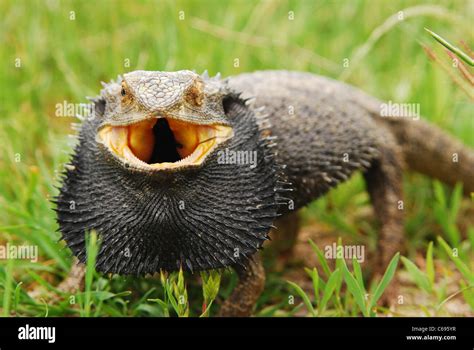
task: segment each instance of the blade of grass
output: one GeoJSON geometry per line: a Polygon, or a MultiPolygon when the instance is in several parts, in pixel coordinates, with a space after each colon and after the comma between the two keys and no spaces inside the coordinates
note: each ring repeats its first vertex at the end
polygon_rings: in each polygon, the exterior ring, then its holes
{"type": "Polygon", "coordinates": [[[21,287],[23,283],[23,282],[20,281],[17,285],[15,289],[13,294],[14,296],[14,301],[13,310],[16,314],[18,311],[18,306],[20,299],[20,295],[22,291],[21,287]]]}
{"type": "Polygon", "coordinates": [[[380,298],[388,285],[394,276],[398,263],[400,255],[398,252],[391,260],[380,282],[379,283],[376,288],[373,296],[370,303],[369,309],[372,309],[380,298]]]}
{"type": "Polygon", "coordinates": [[[474,226],[470,227],[468,227],[467,234],[470,243],[471,249],[471,251],[474,251],[474,226]]]}
{"type": "Polygon", "coordinates": [[[302,288],[295,283],[290,281],[287,281],[287,282],[296,292],[302,299],[306,307],[313,317],[317,316],[314,308],[310,300],[308,295],[304,292],[302,288]]]}
{"type": "Polygon", "coordinates": [[[424,29],[437,41],[448,49],[454,53],[459,57],[465,62],[471,66],[474,66],[474,59],[470,57],[462,51],[462,50],[448,42],[448,41],[439,35],[432,31],[426,28],[424,29]]]}
{"type": "Polygon", "coordinates": [[[84,308],[84,316],[89,317],[91,312],[92,296],[92,284],[95,271],[95,264],[96,258],[98,251],[98,244],[97,235],[93,230],[87,237],[86,243],[87,245],[86,271],[85,278],[84,308]]]}
{"type": "Polygon", "coordinates": [[[456,219],[458,215],[461,204],[463,191],[463,187],[462,183],[457,182],[452,192],[450,200],[449,216],[451,220],[455,222],[456,219]]]}
{"type": "Polygon", "coordinates": [[[428,246],[426,256],[426,274],[432,291],[434,285],[435,277],[435,273],[433,257],[433,242],[431,241],[428,246]]]}
{"type": "Polygon", "coordinates": [[[312,249],[316,254],[319,262],[326,276],[329,277],[331,274],[331,270],[328,265],[323,253],[317,245],[310,239],[309,238],[309,242],[312,249]]]}
{"type": "Polygon", "coordinates": [[[365,298],[365,294],[362,290],[361,287],[356,279],[350,272],[345,262],[342,267],[344,272],[344,279],[349,291],[353,296],[356,302],[364,316],[368,317],[369,315],[366,305],[365,298]]]}
{"type": "Polygon", "coordinates": [[[319,276],[318,271],[315,267],[311,270],[307,268],[305,268],[305,270],[311,278],[312,279],[313,289],[315,300],[316,304],[318,304],[320,300],[319,292],[320,284],[320,280],[319,276]]]}
{"type": "Polygon", "coordinates": [[[474,284],[474,275],[467,266],[463,263],[459,257],[453,254],[453,250],[448,244],[442,237],[438,236],[437,239],[439,243],[446,253],[456,266],[459,271],[467,280],[470,284],[474,284]]]}
{"type": "Polygon", "coordinates": [[[14,259],[8,259],[7,261],[5,275],[4,291],[3,296],[3,316],[8,316],[10,315],[11,293],[12,295],[13,273],[14,259]]]}
{"type": "Polygon", "coordinates": [[[469,286],[464,282],[466,281],[461,280],[460,283],[461,290],[464,297],[464,298],[471,308],[473,311],[474,309],[474,285],[469,286]]]}
{"type": "Polygon", "coordinates": [[[324,311],[336,287],[337,282],[340,277],[340,271],[341,270],[337,269],[332,272],[332,273],[329,278],[324,289],[323,296],[318,308],[318,315],[321,315],[324,311]]]}
{"type": "Polygon", "coordinates": [[[405,267],[406,268],[416,284],[418,285],[418,287],[422,289],[428,293],[432,293],[431,285],[428,277],[425,275],[423,273],[415,264],[405,257],[402,256],[401,259],[405,267]]]}
{"type": "Polygon", "coordinates": [[[364,293],[366,292],[361,267],[357,259],[354,256],[353,261],[353,268],[355,277],[359,285],[364,293]]]}

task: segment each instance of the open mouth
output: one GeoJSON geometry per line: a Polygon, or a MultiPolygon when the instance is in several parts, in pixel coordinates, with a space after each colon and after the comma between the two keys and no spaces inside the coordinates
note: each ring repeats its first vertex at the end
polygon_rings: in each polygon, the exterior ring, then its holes
{"type": "Polygon", "coordinates": [[[206,157],[210,153],[220,144],[233,136],[232,127],[219,124],[207,125],[200,125],[176,120],[169,118],[157,118],[143,121],[126,126],[105,126],[99,132],[99,137],[102,143],[114,154],[126,162],[147,168],[158,169],[169,169],[192,165],[200,165],[206,157]]]}

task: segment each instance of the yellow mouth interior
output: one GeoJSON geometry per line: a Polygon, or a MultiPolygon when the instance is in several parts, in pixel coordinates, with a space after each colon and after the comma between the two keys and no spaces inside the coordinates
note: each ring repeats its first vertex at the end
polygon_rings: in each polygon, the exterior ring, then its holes
{"type": "Polygon", "coordinates": [[[102,143],[108,147],[110,151],[127,162],[145,167],[150,167],[154,169],[166,169],[175,168],[187,165],[198,165],[202,163],[206,156],[219,144],[233,136],[232,127],[217,124],[211,125],[201,125],[184,122],[168,118],[158,118],[144,121],[126,126],[105,126],[99,132],[99,137],[102,143]]]}

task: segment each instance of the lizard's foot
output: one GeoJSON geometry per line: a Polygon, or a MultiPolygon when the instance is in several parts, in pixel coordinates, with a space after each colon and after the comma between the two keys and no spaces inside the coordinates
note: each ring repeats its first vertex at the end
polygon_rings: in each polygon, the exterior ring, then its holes
{"type": "Polygon", "coordinates": [[[239,282],[228,299],[222,304],[218,314],[219,317],[246,317],[250,316],[256,303],[256,302],[263,291],[265,283],[265,272],[258,252],[249,261],[246,269],[240,268],[236,268],[236,270],[239,275],[239,282]]]}

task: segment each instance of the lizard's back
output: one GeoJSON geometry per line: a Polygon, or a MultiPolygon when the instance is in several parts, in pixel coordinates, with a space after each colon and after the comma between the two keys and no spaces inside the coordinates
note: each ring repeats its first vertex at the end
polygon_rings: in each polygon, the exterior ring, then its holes
{"type": "Polygon", "coordinates": [[[381,133],[372,116],[377,105],[377,101],[356,89],[333,80],[307,73],[280,71],[262,71],[228,78],[231,88],[242,91],[245,98],[254,97],[256,107],[265,106],[265,112],[269,114],[272,134],[277,136],[277,144],[278,160],[286,166],[285,172],[295,189],[293,196],[297,208],[320,196],[339,183],[344,181],[356,170],[367,169],[380,153],[377,146],[380,141],[381,133]]]}

